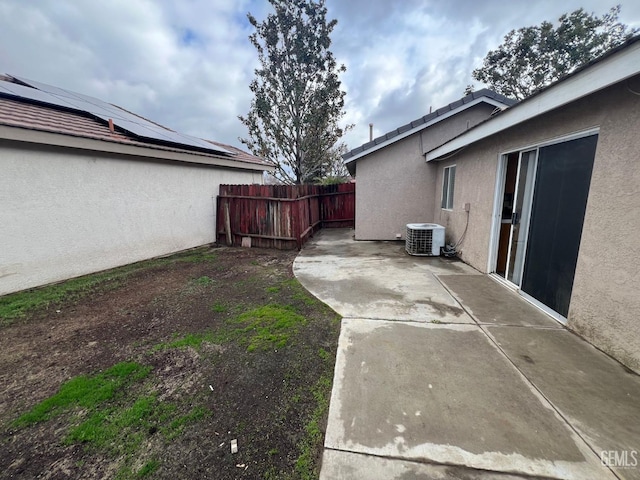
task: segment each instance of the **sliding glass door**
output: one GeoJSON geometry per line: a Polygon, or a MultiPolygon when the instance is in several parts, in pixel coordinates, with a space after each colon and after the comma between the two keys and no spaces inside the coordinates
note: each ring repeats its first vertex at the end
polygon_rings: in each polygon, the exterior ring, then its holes
{"type": "Polygon", "coordinates": [[[574,139],[503,155],[504,178],[502,187],[503,197],[500,228],[497,236],[495,272],[534,300],[566,318],[568,314],[588,196],[598,136],[592,134],[574,139]]]}

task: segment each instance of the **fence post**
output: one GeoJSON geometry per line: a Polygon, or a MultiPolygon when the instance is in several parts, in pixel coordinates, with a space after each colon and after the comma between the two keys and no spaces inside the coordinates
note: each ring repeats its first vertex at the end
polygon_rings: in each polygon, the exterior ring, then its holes
{"type": "Polygon", "coordinates": [[[231,229],[230,215],[229,200],[231,199],[224,199],[226,200],[224,204],[224,209],[225,219],[224,217],[227,243],[228,246],[232,246],[233,239],[231,229]]]}

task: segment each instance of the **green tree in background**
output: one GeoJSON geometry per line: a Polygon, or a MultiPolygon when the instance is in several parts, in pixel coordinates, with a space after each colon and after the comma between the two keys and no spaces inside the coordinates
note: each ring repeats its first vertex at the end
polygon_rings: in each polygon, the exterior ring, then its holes
{"type": "Polygon", "coordinates": [[[341,90],[340,73],[346,70],[344,65],[338,66],[329,48],[331,43],[330,34],[338,21],[328,21],[325,0],[268,0],[275,12],[268,15],[264,21],[259,22],[250,13],[247,17],[256,30],[249,38],[258,52],[260,65],[250,86],[254,96],[249,113],[239,117],[248,129],[249,137],[240,139],[255,154],[276,164],[275,176],[279,181],[289,184],[313,183],[333,174],[343,160],[336,153],[336,144],[346,131],[338,124],[343,115],[345,92],[341,90]]]}
{"type": "Polygon", "coordinates": [[[523,99],[549,84],[624,42],[638,31],[618,22],[618,18],[621,8],[619,4],[601,17],[586,12],[581,8],[559,18],[557,27],[546,21],[537,26],[526,27],[510,31],[504,38],[504,42],[495,50],[490,51],[484,59],[482,67],[475,69],[472,74],[473,78],[484,83],[497,92],[512,98],[523,99]]]}

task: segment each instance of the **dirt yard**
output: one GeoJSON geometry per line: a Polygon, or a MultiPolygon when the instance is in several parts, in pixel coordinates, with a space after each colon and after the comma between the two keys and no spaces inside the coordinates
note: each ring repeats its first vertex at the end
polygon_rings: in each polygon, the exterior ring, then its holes
{"type": "Polygon", "coordinates": [[[291,266],[296,253],[269,250],[207,247],[34,291],[0,298],[0,478],[34,479],[97,478],[204,479],[258,479],[317,478],[339,330],[339,316],[307,293],[293,277],[291,266]],[[237,440],[237,453],[232,453],[231,440],[237,440]]]}

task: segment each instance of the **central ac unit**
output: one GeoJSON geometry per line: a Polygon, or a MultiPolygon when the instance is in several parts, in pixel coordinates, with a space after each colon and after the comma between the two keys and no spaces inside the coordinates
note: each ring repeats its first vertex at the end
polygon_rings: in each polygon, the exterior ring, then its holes
{"type": "Polygon", "coordinates": [[[406,241],[405,248],[407,253],[411,255],[424,256],[439,256],[441,253],[441,249],[445,244],[445,228],[441,225],[429,223],[413,223],[406,225],[406,241]]]}

